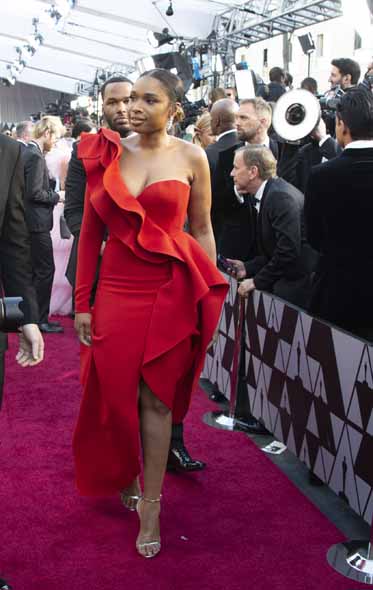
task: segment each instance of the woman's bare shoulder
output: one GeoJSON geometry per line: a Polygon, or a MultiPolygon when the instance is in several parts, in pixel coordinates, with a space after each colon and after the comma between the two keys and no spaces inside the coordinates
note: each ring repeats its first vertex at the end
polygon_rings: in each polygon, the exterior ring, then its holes
{"type": "Polygon", "coordinates": [[[176,144],[178,148],[185,155],[192,161],[196,162],[197,161],[202,161],[206,159],[206,155],[204,150],[199,146],[188,141],[183,140],[179,138],[174,138],[174,141],[179,143],[176,144]]]}

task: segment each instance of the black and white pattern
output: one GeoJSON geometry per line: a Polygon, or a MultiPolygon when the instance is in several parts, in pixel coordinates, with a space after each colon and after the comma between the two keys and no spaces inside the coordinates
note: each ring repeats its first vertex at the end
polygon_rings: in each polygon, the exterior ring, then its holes
{"type": "MultiPolygon", "coordinates": [[[[360,515],[368,521],[372,521],[373,509],[373,346],[314,318],[286,303],[267,294],[256,291],[247,303],[245,346],[246,387],[252,413],[258,419],[322,480],[326,483],[360,515]]],[[[222,317],[219,341],[206,363],[205,376],[218,385],[219,389],[226,397],[230,398],[230,381],[229,372],[233,359],[235,321],[237,317],[236,285],[232,282],[222,317]]]]}

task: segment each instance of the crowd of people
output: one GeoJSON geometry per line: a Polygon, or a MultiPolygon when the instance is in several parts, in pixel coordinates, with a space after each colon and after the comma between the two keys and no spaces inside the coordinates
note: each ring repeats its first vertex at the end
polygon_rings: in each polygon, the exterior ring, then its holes
{"type": "MultiPolygon", "coordinates": [[[[211,343],[228,285],[216,266],[216,250],[225,270],[240,280],[239,293],[245,298],[255,289],[268,291],[362,337],[373,340],[371,262],[369,225],[372,213],[371,196],[373,184],[373,96],[369,83],[359,84],[360,68],[352,59],[338,59],[331,63],[330,85],[333,92],[338,85],[343,91],[335,110],[333,137],[322,118],[310,136],[294,145],[284,141],[271,129],[273,105],[293,83],[281,68],[272,68],[269,84],[258,84],[256,97],[239,101],[235,87],[212,89],[208,109],[194,122],[192,142],[180,140],[182,83],[172,72],[156,69],[141,75],[135,83],[120,75],[106,81],[102,88],[104,124],[98,132],[89,120],[78,121],[68,135],[58,117],[44,116],[35,124],[25,120],[16,126],[17,145],[8,138],[19,166],[18,208],[26,210],[21,230],[25,266],[23,287],[2,278],[7,289],[37,303],[26,316],[33,333],[24,328],[18,359],[24,366],[42,361],[42,333],[61,333],[62,325],[49,319],[58,240],[69,244],[60,267],[75,291],[73,306],[75,325],[82,347],[83,400],[74,439],[78,488],[84,494],[120,493],[123,506],[139,513],[140,527],[136,548],[143,557],[154,557],[161,549],[159,522],[161,492],[166,468],[190,471],[204,469],[203,462],[191,459],[183,440],[183,422],[192,392],[202,368],[205,351],[211,343]],[[142,444],[144,487],[140,485],[140,433],[142,444]],[[179,322],[169,322],[176,301],[179,322]],[[29,233],[29,265],[25,234],[29,233]]],[[[316,94],[317,81],[306,77],[301,87],[316,94]]]]}

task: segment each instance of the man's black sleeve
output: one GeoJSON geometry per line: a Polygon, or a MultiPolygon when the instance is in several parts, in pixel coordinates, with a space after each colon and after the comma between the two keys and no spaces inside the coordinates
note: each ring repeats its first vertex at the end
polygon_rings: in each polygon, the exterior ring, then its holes
{"type": "Polygon", "coordinates": [[[53,206],[57,204],[60,198],[58,194],[50,189],[45,189],[44,181],[45,171],[45,162],[37,153],[28,153],[24,161],[25,181],[25,195],[27,200],[35,203],[53,206]]]}
{"type": "Polygon", "coordinates": [[[23,309],[24,315],[24,323],[38,323],[39,317],[35,291],[32,285],[31,255],[29,234],[25,223],[23,193],[24,187],[24,178],[23,167],[19,153],[10,186],[4,217],[2,234],[0,238],[0,249],[1,275],[5,296],[20,296],[24,298],[25,304],[23,309]]]}
{"type": "Polygon", "coordinates": [[[68,226],[73,235],[78,234],[81,228],[84,206],[84,199],[86,187],[86,173],[82,162],[78,159],[77,152],[77,144],[74,144],[71,158],[69,164],[65,185],[65,198],[64,215],[68,226]]]}
{"type": "Polygon", "coordinates": [[[304,212],[306,236],[308,242],[316,251],[320,252],[322,248],[323,236],[322,208],[321,203],[320,193],[322,193],[322,181],[320,181],[320,166],[316,166],[311,173],[308,180],[305,191],[305,199],[304,212]]]}

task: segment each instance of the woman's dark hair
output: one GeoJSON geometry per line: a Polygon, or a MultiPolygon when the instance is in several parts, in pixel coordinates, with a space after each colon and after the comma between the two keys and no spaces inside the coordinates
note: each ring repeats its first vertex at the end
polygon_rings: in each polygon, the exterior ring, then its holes
{"type": "Polygon", "coordinates": [[[90,133],[93,128],[93,126],[90,120],[84,119],[79,119],[75,124],[72,129],[71,134],[74,139],[77,139],[81,134],[81,133],[85,132],[90,133]]]}
{"type": "Polygon", "coordinates": [[[156,68],[145,72],[141,74],[140,78],[146,77],[150,77],[156,79],[161,83],[169,98],[172,103],[180,102],[181,103],[184,99],[184,86],[182,80],[176,75],[169,71],[165,69],[160,68],[156,68]]]}
{"type": "Polygon", "coordinates": [[[355,88],[345,93],[341,99],[337,107],[337,117],[342,120],[349,130],[353,140],[369,140],[373,139],[373,94],[369,91],[363,88],[355,88]]]}
{"type": "Polygon", "coordinates": [[[347,75],[351,75],[351,84],[354,85],[358,83],[360,76],[361,72],[359,64],[355,61],[349,58],[340,58],[331,60],[331,64],[339,70],[343,76],[347,75]]]}

